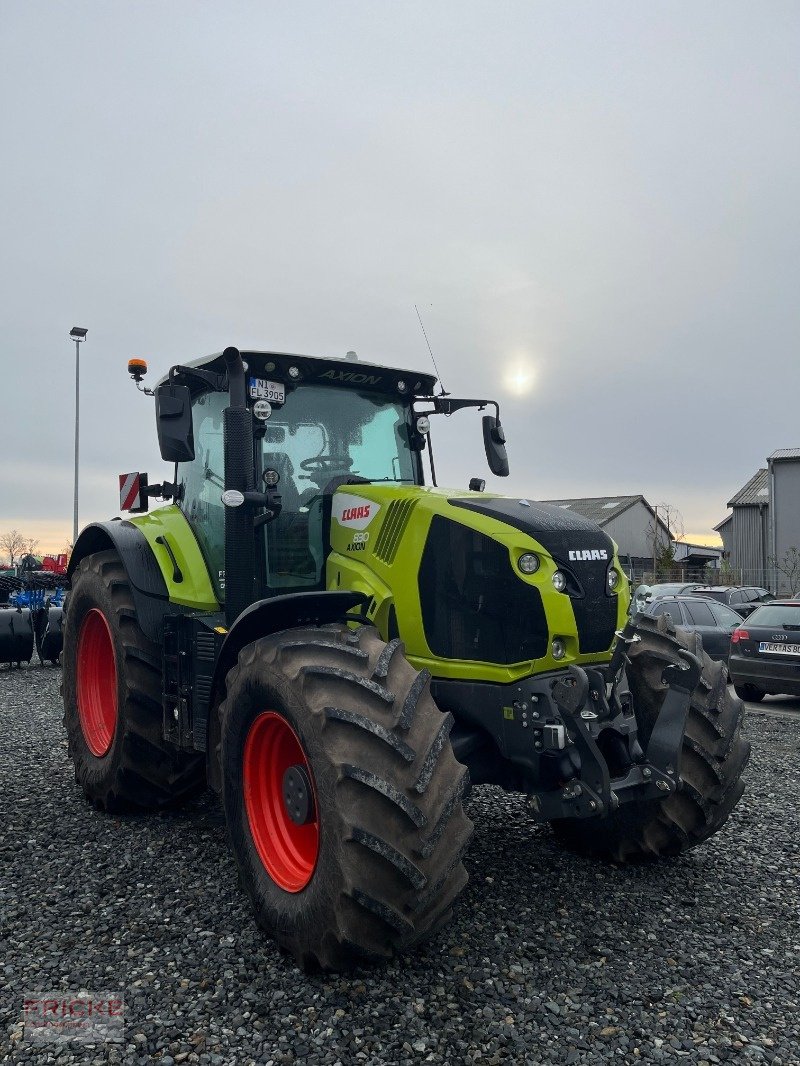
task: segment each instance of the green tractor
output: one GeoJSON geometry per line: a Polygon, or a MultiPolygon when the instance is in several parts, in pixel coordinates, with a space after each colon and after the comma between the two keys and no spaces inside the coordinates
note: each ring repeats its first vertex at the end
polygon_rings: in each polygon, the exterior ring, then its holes
{"type": "Polygon", "coordinates": [[[574,851],[619,862],[680,854],[719,831],[741,795],[749,745],[740,732],[744,705],[727,691],[725,668],[705,657],[699,639],[644,615],[628,620],[629,589],[613,543],[598,527],[563,508],[488,493],[478,478],[466,490],[437,488],[430,431],[436,417],[471,408],[482,410],[487,463],[495,476],[509,473],[498,404],[435,393],[433,376],[361,363],[228,348],[222,354],[172,369],[153,390],[143,387],[144,362],[128,365],[140,391],[154,396],[161,456],[175,465],[174,481],[150,486],[144,473],[120,476],[121,509],[133,516],[87,526],[74,547],[63,659],[64,720],[77,781],[94,805],[109,811],[168,807],[210,788],[219,793],[241,881],[262,927],[305,968],[339,969],[396,955],[429,935],[447,919],[468,878],[462,861],[473,827],[462,806],[470,788],[487,782],[524,795],[530,811],[574,851]],[[170,501],[148,512],[149,497],[170,501]]]}

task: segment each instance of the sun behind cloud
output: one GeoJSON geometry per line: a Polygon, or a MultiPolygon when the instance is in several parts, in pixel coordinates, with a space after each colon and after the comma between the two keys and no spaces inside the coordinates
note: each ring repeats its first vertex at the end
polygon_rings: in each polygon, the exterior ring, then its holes
{"type": "Polygon", "coordinates": [[[536,382],[536,372],[532,364],[526,360],[515,360],[505,370],[502,377],[503,386],[506,391],[516,396],[523,396],[530,392],[536,382]]]}

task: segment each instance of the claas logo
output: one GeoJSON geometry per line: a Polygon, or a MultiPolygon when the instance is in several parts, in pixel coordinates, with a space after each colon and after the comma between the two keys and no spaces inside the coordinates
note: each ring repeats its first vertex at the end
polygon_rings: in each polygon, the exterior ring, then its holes
{"type": "Polygon", "coordinates": [[[608,559],[608,552],[604,549],[585,549],[581,550],[569,550],[568,555],[570,561],[595,561],[608,559]]]}

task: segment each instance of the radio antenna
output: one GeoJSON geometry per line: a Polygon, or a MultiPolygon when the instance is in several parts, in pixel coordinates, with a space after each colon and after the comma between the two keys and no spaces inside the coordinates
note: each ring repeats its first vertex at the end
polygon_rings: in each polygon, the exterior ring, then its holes
{"type": "Polygon", "coordinates": [[[414,306],[423,334],[440,386],[440,395],[444,396],[449,395],[445,388],[429,341],[419,309],[415,302],[414,306]]]}

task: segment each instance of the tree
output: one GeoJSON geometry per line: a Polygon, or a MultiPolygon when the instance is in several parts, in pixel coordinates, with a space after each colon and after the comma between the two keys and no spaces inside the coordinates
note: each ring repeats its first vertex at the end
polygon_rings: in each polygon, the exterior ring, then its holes
{"type": "Polygon", "coordinates": [[[657,551],[656,558],[656,581],[661,580],[667,580],[672,576],[672,572],[675,565],[675,550],[671,542],[661,546],[657,551]]]}
{"type": "Polygon", "coordinates": [[[0,536],[0,546],[9,557],[9,562],[11,567],[15,566],[15,561],[25,550],[27,540],[18,530],[14,529],[0,536]]]}
{"type": "Polygon", "coordinates": [[[39,542],[38,538],[28,538],[24,540],[23,550],[25,554],[35,555],[39,542]]]}
{"type": "Polygon", "coordinates": [[[800,589],[800,551],[796,546],[792,546],[785,553],[782,559],[770,558],[770,564],[781,578],[785,578],[786,585],[788,584],[791,595],[794,596],[800,589]]]}
{"type": "Polygon", "coordinates": [[[656,581],[671,577],[675,562],[675,553],[674,542],[685,534],[684,518],[678,508],[668,502],[661,502],[654,507],[654,515],[645,532],[650,546],[650,553],[654,563],[653,581],[656,581]],[[669,535],[665,536],[665,526],[669,535]]]}
{"type": "Polygon", "coordinates": [[[666,525],[670,532],[670,536],[673,541],[681,539],[685,534],[685,524],[682,514],[677,507],[667,502],[662,502],[657,504],[655,509],[660,520],[666,525]]]}

